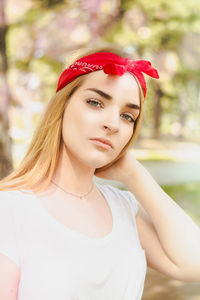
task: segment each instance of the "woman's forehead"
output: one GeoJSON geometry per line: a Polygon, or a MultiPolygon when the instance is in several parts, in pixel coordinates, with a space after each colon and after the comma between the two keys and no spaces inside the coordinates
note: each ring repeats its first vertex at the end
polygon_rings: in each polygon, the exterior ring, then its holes
{"type": "Polygon", "coordinates": [[[87,74],[85,79],[82,85],[82,89],[94,87],[95,88],[102,88],[110,90],[111,88],[114,95],[115,90],[118,91],[118,90],[129,93],[133,94],[139,98],[139,88],[137,83],[136,80],[133,75],[128,72],[121,76],[115,75],[110,75],[106,74],[101,70],[99,71],[92,72],[88,74],[87,74]]]}

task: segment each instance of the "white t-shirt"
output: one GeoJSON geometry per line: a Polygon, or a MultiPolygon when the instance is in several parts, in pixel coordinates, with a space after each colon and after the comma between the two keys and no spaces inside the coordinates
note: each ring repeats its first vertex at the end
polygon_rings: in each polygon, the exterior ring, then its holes
{"type": "Polygon", "coordinates": [[[17,300],[116,300],[141,300],[147,268],[145,252],[140,243],[135,220],[135,216],[138,210],[137,201],[130,191],[121,190],[108,184],[102,185],[95,183],[107,201],[113,215],[113,230],[103,238],[92,238],[70,229],[55,219],[45,208],[37,197],[33,194],[25,194],[21,191],[0,191],[0,253],[7,256],[20,266],[21,272],[17,300]]]}

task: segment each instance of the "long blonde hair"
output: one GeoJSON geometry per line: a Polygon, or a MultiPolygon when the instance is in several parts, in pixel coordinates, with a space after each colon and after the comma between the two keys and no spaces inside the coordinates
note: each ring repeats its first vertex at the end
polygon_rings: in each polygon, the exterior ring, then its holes
{"type": "MultiPolygon", "coordinates": [[[[19,166],[7,176],[0,181],[0,191],[15,190],[33,190],[35,186],[40,186],[35,193],[44,191],[48,186],[56,169],[59,157],[62,140],[62,121],[64,112],[67,102],[75,91],[81,86],[87,74],[76,78],[53,96],[50,100],[42,114],[38,125],[37,126],[27,151],[19,166]]],[[[143,107],[144,97],[142,89],[137,77],[133,75],[138,84],[140,97],[140,112],[135,124],[132,137],[117,157],[108,164],[100,168],[96,169],[96,172],[103,170],[110,166],[120,158],[131,145],[137,135],[141,121],[143,107]]],[[[125,58],[129,55],[117,47],[113,48],[109,46],[93,49],[82,52],[74,61],[84,56],[101,51],[106,52],[111,52],[125,58]]]]}

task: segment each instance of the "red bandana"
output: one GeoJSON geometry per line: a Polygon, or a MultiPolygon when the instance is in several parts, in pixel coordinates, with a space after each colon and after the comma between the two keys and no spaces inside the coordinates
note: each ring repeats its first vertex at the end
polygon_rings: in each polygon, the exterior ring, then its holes
{"type": "Polygon", "coordinates": [[[140,83],[143,90],[144,96],[145,98],[147,90],[145,79],[142,72],[154,78],[159,78],[157,70],[151,66],[151,62],[144,60],[138,60],[134,61],[129,58],[123,58],[113,53],[109,52],[99,52],[84,57],[76,61],[61,73],[58,83],[56,93],[77,77],[81,75],[95,71],[102,70],[107,74],[113,75],[117,75],[122,76],[126,71],[130,72],[135,75],[138,79],[140,83]]]}

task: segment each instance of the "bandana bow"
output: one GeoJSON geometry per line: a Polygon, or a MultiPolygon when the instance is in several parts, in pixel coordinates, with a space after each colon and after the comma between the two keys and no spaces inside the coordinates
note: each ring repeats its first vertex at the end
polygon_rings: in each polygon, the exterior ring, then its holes
{"type": "Polygon", "coordinates": [[[138,79],[140,83],[145,97],[147,92],[146,82],[142,72],[154,78],[159,78],[157,70],[151,66],[151,62],[146,60],[137,60],[135,61],[129,58],[123,58],[113,53],[109,52],[99,52],[84,57],[76,61],[61,73],[58,83],[56,93],[65,86],[72,81],[78,76],[95,71],[103,70],[105,74],[122,76],[126,71],[130,72],[135,75],[138,79]]]}

